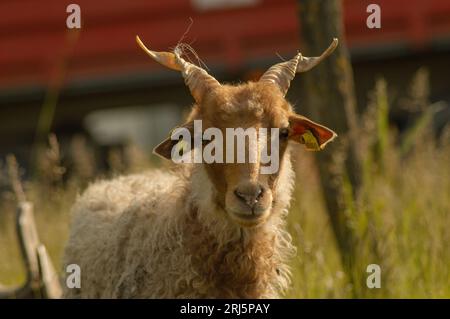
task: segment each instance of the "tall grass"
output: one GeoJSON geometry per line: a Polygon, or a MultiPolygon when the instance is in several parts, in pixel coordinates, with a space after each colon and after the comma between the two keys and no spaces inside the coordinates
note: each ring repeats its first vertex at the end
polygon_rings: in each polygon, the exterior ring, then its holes
{"type": "Polygon", "coordinates": [[[400,137],[388,125],[389,106],[386,82],[382,79],[377,82],[367,109],[361,120],[361,157],[363,161],[363,182],[358,198],[351,197],[351,191],[342,199],[347,209],[348,221],[356,236],[355,245],[355,262],[350,273],[344,273],[321,200],[317,174],[312,174],[314,165],[301,154],[297,168],[298,181],[295,202],[290,214],[290,228],[299,249],[298,257],[292,265],[294,274],[294,287],[288,296],[304,298],[316,297],[407,298],[450,297],[450,250],[448,244],[450,240],[448,229],[450,222],[450,129],[437,142],[431,131],[429,116],[435,105],[428,105],[409,130],[400,137]],[[369,289],[365,281],[369,275],[366,271],[368,264],[378,264],[381,268],[381,289],[369,289]]]}
{"type": "MultiPolygon", "coordinates": [[[[370,102],[361,120],[361,152],[363,161],[363,184],[358,197],[354,199],[350,190],[342,199],[347,209],[349,225],[356,235],[354,265],[350,272],[344,272],[338,250],[325,209],[316,166],[312,155],[295,145],[294,156],[297,183],[289,218],[289,228],[298,249],[297,255],[292,262],[293,282],[287,297],[300,298],[316,298],[385,297],[389,298],[450,297],[450,250],[448,244],[450,240],[450,159],[450,129],[437,142],[429,130],[430,122],[423,124],[423,117],[419,117],[417,125],[401,137],[388,124],[389,102],[386,83],[380,79],[372,93],[370,102]],[[381,288],[369,289],[366,284],[367,273],[366,269],[369,264],[378,264],[381,268],[381,288]]],[[[47,148],[39,152],[38,173],[33,179],[24,183],[25,193],[34,204],[38,231],[55,264],[59,268],[63,246],[68,234],[69,210],[78,193],[92,180],[122,173],[141,171],[152,166],[148,158],[134,146],[127,147],[124,151],[112,150],[109,154],[109,170],[100,172],[95,163],[92,151],[81,137],[75,137],[67,154],[61,154],[56,136],[51,136],[47,148]],[[71,169],[66,171],[64,163],[69,163],[71,169]]],[[[3,191],[0,203],[0,282],[4,284],[21,283],[24,279],[24,271],[20,258],[14,231],[15,199],[11,191],[3,191]]],[[[10,188],[6,162],[0,162],[0,188],[5,189],[10,188]]],[[[336,168],[341,167],[346,157],[336,153],[336,168]]],[[[424,117],[429,108],[425,107],[423,111],[424,117]]]]}

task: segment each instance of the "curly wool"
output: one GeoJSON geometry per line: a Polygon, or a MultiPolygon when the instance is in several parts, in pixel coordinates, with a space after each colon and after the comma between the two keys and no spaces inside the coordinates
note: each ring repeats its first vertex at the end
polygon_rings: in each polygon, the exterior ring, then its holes
{"type": "Polygon", "coordinates": [[[214,203],[214,188],[201,165],[194,165],[183,172],[154,170],[144,174],[125,176],[109,181],[100,181],[90,186],[74,205],[70,237],[65,250],[64,264],[78,264],[81,270],[81,289],[65,287],[64,297],[69,298],[276,298],[289,287],[290,274],[287,262],[295,250],[291,243],[291,238],[285,229],[285,219],[291,195],[293,175],[289,156],[285,156],[275,192],[276,199],[269,219],[262,225],[251,228],[243,228],[232,222],[223,210],[214,203]]]}

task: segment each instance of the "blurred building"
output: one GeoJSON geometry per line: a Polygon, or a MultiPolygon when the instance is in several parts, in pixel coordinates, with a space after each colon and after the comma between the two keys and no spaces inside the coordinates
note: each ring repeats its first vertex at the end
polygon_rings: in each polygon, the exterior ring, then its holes
{"type": "MultiPolygon", "coordinates": [[[[0,3],[0,155],[33,142],[41,108],[45,100],[49,103],[58,99],[51,129],[61,135],[68,135],[84,129],[100,144],[115,144],[131,139],[149,149],[178,122],[193,101],[178,72],[165,69],[148,58],[135,44],[135,35],[139,35],[150,48],[161,51],[171,49],[181,40],[192,45],[212,74],[222,81],[237,81],[257,78],[266,68],[280,60],[279,56],[288,58],[302,48],[297,17],[297,0],[121,0],[75,1],[81,8],[82,28],[77,32],[68,32],[66,25],[66,7],[74,1],[58,0],[5,0],[0,3]],[[190,23],[190,17],[193,23],[188,33],[181,39],[190,23]]],[[[351,52],[359,105],[365,105],[368,91],[372,88],[376,77],[384,75],[395,93],[404,91],[413,73],[421,66],[427,66],[431,75],[431,95],[433,99],[450,99],[450,0],[376,0],[381,7],[382,25],[380,30],[366,28],[367,6],[373,1],[357,0],[344,0],[346,39],[351,52]]],[[[301,105],[301,75],[293,85],[288,97],[294,102],[301,105]]],[[[319,52],[303,52],[308,56],[319,52]]]]}

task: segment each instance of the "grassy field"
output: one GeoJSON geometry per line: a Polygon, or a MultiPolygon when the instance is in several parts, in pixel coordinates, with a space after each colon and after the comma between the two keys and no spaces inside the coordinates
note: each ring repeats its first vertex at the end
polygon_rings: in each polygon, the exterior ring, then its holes
{"type": "MultiPolygon", "coordinates": [[[[416,126],[400,138],[387,125],[388,108],[385,82],[379,81],[372,97],[372,101],[361,121],[366,138],[362,144],[364,175],[363,184],[357,199],[347,195],[342,199],[347,206],[348,225],[356,235],[354,266],[345,272],[341,264],[340,256],[326,212],[313,155],[297,147],[294,156],[297,178],[296,188],[289,217],[289,228],[298,249],[296,258],[292,261],[293,284],[286,297],[299,298],[382,298],[433,298],[450,297],[450,231],[450,137],[449,130],[438,140],[431,136],[427,119],[428,105],[416,126]],[[381,289],[368,289],[366,285],[366,267],[370,264],[378,264],[381,268],[381,289]]],[[[59,269],[62,250],[67,236],[70,207],[79,192],[92,180],[124,172],[139,171],[150,166],[149,160],[135,148],[130,146],[123,154],[112,150],[109,157],[110,170],[99,174],[92,160],[92,154],[80,138],[76,138],[63,158],[70,158],[71,168],[66,174],[61,160],[56,139],[51,140],[49,149],[41,154],[36,177],[24,182],[27,197],[34,203],[38,230],[42,240],[47,247],[55,264],[59,269]]],[[[4,191],[0,203],[0,283],[5,284],[21,283],[24,279],[24,270],[20,259],[14,231],[15,200],[12,191],[4,191]]],[[[0,183],[4,189],[9,185],[6,166],[4,161],[1,168],[0,183]]],[[[339,168],[345,158],[337,157],[335,165],[339,168]]]]}

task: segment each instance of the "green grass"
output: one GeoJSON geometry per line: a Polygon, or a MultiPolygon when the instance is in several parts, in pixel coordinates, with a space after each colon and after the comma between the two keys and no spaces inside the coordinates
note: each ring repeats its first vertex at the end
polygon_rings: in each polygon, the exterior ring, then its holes
{"type": "Polygon", "coordinates": [[[294,286],[287,296],[295,298],[338,298],[342,297],[379,298],[446,298],[450,297],[450,237],[448,229],[450,221],[450,149],[448,145],[440,150],[426,147],[404,159],[396,157],[398,151],[394,149],[387,151],[392,153],[385,173],[380,172],[371,176],[371,182],[363,185],[361,199],[349,218],[349,222],[357,237],[355,263],[351,273],[356,280],[352,287],[341,265],[337,248],[326,213],[323,207],[317,184],[317,176],[311,176],[310,169],[297,169],[299,184],[297,188],[295,201],[290,213],[290,228],[298,249],[298,256],[292,265],[294,276],[294,286]],[[373,263],[381,265],[381,289],[368,289],[366,285],[366,266],[373,263]],[[307,191],[301,191],[303,186],[307,191]]]}
{"type": "Polygon", "coordinates": [[[355,236],[355,253],[353,266],[346,273],[343,269],[323,202],[313,159],[300,152],[297,164],[297,185],[295,200],[289,216],[289,225],[298,249],[298,256],[292,265],[294,277],[294,286],[287,296],[295,298],[352,298],[450,298],[450,231],[450,135],[449,127],[439,141],[435,140],[430,130],[431,121],[423,125],[434,105],[426,108],[413,126],[400,138],[388,126],[387,118],[389,109],[386,83],[381,79],[377,83],[360,129],[361,142],[360,151],[363,164],[363,182],[357,199],[347,195],[341,200],[345,203],[348,224],[355,236]],[[369,289],[366,284],[368,275],[366,271],[368,264],[378,264],[381,268],[381,289],[369,289]],[[408,147],[404,147],[406,139],[408,147]]]}

